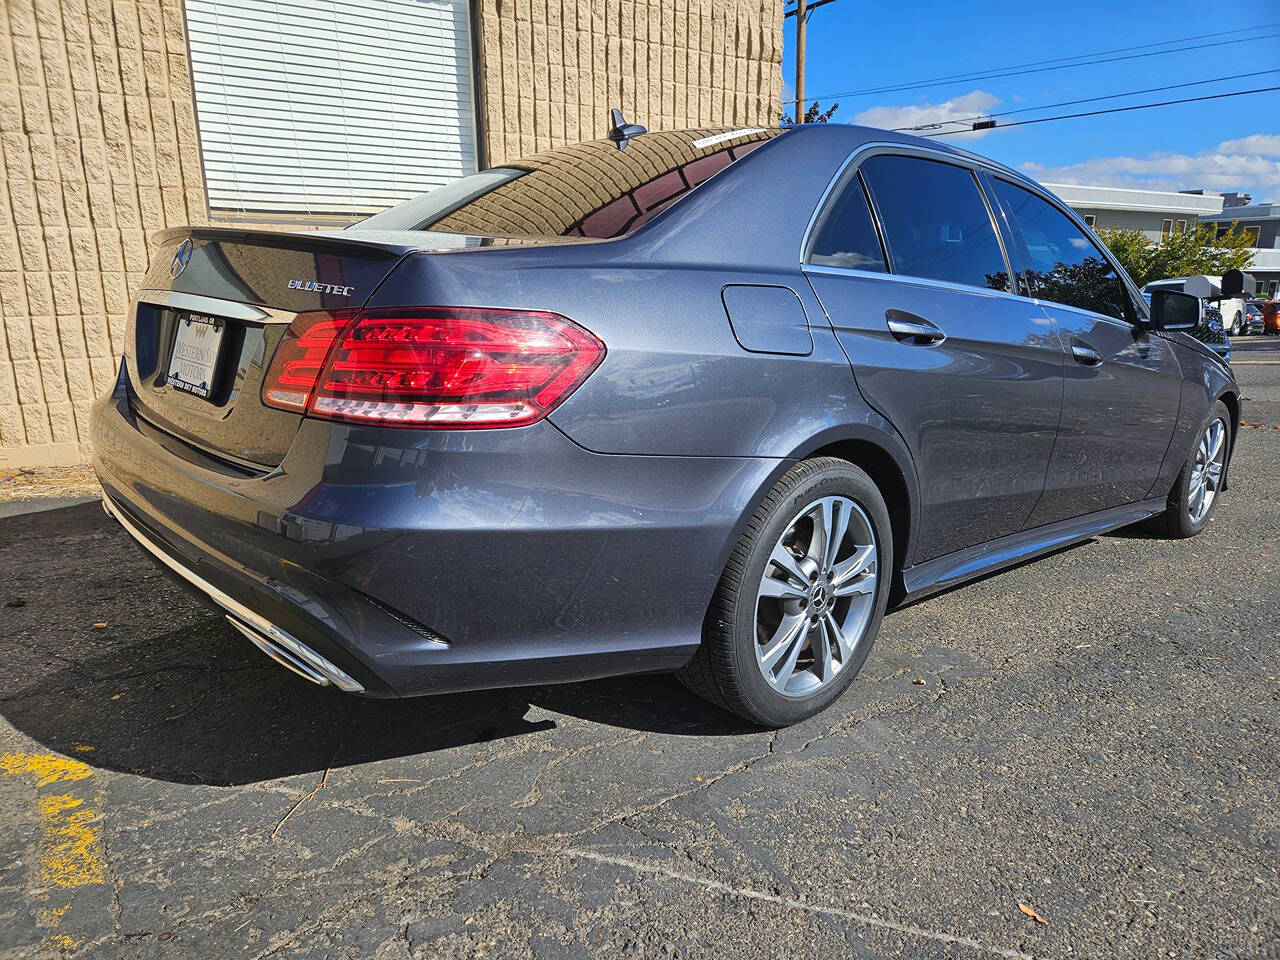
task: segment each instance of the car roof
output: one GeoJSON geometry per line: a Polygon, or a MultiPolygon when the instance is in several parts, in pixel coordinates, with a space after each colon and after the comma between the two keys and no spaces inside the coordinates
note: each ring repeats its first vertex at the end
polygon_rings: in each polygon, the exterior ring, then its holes
{"type": "Polygon", "coordinates": [[[830,123],[800,125],[789,128],[788,134],[793,136],[839,138],[846,142],[850,152],[865,144],[882,142],[914,147],[948,155],[994,169],[1011,178],[1046,189],[1030,177],[990,158],[936,138],[915,136],[904,132],[852,124],[830,123]]]}

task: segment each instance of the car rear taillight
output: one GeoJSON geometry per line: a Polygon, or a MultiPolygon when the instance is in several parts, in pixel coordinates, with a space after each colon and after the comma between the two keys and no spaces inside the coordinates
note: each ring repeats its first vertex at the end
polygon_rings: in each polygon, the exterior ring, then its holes
{"type": "Polygon", "coordinates": [[[384,308],[365,311],[337,327],[300,314],[277,351],[263,389],[264,403],[327,419],[430,428],[475,428],[525,425],[542,418],[577,388],[603,359],[605,347],[596,337],[566,318],[548,312],[473,308],[384,308]]]}
{"type": "Polygon", "coordinates": [[[358,311],[347,311],[299,313],[291,322],[277,348],[263,382],[262,399],[266,405],[299,413],[305,413],[317,380],[322,372],[326,358],[337,336],[354,320],[358,311]]]}

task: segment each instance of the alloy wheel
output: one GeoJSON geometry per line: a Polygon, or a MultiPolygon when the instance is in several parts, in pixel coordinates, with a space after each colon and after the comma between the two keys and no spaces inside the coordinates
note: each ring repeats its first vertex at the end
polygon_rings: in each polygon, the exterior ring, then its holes
{"type": "Polygon", "coordinates": [[[787,697],[806,697],[829,685],[853,660],[874,610],[878,578],[877,545],[871,522],[862,508],[848,497],[832,496],[813,501],[793,518],[776,542],[761,578],[755,605],[755,654],[761,674],[772,689],[787,697]]]}
{"type": "Polygon", "coordinates": [[[1221,418],[1212,421],[1205,431],[1197,449],[1189,482],[1187,506],[1189,518],[1193,524],[1200,524],[1207,515],[1220,488],[1224,466],[1226,449],[1225,443],[1227,427],[1221,418]]]}

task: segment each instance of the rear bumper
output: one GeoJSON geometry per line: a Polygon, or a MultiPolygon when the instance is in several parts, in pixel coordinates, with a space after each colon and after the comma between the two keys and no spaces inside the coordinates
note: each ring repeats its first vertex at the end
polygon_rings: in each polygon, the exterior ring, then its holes
{"type": "Polygon", "coordinates": [[[339,688],[380,697],[585,679],[613,674],[671,669],[687,661],[697,647],[709,599],[745,516],[786,463],[771,459],[618,456],[589,453],[546,422],[509,430],[419,432],[305,421],[280,468],[258,477],[183,450],[139,423],[124,386],[93,408],[93,460],[111,511],[156,560],[220,608],[251,640],[297,673],[313,672],[339,688]]]}

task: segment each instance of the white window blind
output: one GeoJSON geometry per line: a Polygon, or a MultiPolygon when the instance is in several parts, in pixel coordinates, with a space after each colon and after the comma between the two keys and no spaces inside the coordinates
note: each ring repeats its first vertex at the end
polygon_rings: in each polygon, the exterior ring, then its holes
{"type": "Polygon", "coordinates": [[[210,207],[214,211],[317,214],[370,213],[476,171],[470,25],[466,0],[185,0],[197,114],[210,207]]]}

